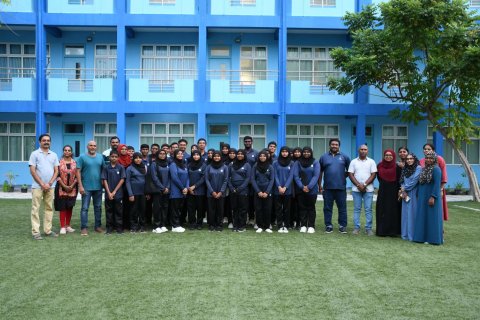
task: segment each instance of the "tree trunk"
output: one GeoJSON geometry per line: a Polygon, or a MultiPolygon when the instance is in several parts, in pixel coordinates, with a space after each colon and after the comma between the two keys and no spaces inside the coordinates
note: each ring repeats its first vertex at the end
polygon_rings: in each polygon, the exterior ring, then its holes
{"type": "Polygon", "coordinates": [[[476,175],[467,158],[464,152],[459,148],[454,143],[453,139],[447,138],[447,142],[451,145],[459,158],[460,162],[461,162],[469,181],[470,193],[473,197],[473,201],[480,202],[480,192],[479,183],[477,179],[476,175]]]}

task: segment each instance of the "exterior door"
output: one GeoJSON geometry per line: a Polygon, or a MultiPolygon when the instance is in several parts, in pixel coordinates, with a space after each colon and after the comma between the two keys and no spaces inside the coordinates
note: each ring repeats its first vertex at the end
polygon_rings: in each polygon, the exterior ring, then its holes
{"type": "Polygon", "coordinates": [[[231,70],[230,63],[230,58],[210,58],[209,61],[209,68],[211,75],[210,75],[212,79],[228,80],[232,79],[230,74],[231,70]]]}
{"type": "Polygon", "coordinates": [[[74,158],[78,158],[81,154],[86,152],[85,146],[85,142],[84,123],[63,123],[63,145],[70,145],[72,148],[74,158]]]}
{"type": "Polygon", "coordinates": [[[207,138],[208,144],[207,148],[213,148],[220,151],[222,143],[226,143],[231,144],[229,128],[229,124],[208,124],[208,136],[207,138]]]}
{"type": "MultiPolygon", "coordinates": [[[[373,158],[374,151],[373,132],[373,126],[368,124],[365,128],[365,143],[368,147],[368,157],[373,158]]],[[[358,157],[358,150],[356,144],[356,126],[352,126],[352,136],[351,155],[350,153],[351,159],[358,157]]]]}

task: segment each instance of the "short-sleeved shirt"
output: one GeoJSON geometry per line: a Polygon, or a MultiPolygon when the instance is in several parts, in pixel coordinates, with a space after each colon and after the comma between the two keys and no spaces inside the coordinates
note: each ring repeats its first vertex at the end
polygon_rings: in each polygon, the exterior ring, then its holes
{"type": "MultiPolygon", "coordinates": [[[[54,168],[59,165],[59,161],[56,153],[50,150],[49,149],[47,153],[43,152],[41,148],[39,148],[31,153],[29,160],[29,166],[34,166],[37,174],[41,181],[45,183],[49,182],[54,174],[54,168]]],[[[36,182],[34,178],[32,184],[32,189],[39,189],[42,187],[36,182]]],[[[55,187],[56,182],[54,181],[51,187],[55,187]]]]}
{"type": "MultiPolygon", "coordinates": [[[[110,191],[113,191],[121,180],[126,178],[126,175],[124,167],[118,164],[114,165],[116,166],[109,165],[105,166],[102,171],[101,178],[102,180],[106,180],[110,191]]],[[[115,195],[115,200],[122,199],[123,197],[123,187],[122,187],[117,190],[117,191],[115,195]]]]}
{"type": "MultiPolygon", "coordinates": [[[[351,161],[348,171],[349,173],[353,173],[355,178],[358,182],[363,184],[370,177],[372,173],[376,173],[377,169],[375,161],[372,159],[367,157],[363,160],[357,157],[351,161]]],[[[368,192],[373,192],[374,188],[373,183],[370,183],[365,190],[368,192]]],[[[352,184],[352,191],[359,192],[358,187],[352,184]]]]}
{"type": "Polygon", "coordinates": [[[349,167],[350,163],[350,159],[346,154],[339,152],[333,155],[331,152],[327,152],[319,158],[320,169],[323,174],[323,188],[327,190],[345,190],[346,186],[346,173],[349,167]]]}
{"type": "Polygon", "coordinates": [[[83,154],[78,158],[77,163],[77,170],[80,170],[81,174],[82,183],[85,190],[90,191],[102,190],[101,181],[101,174],[102,170],[105,165],[104,159],[102,154],[96,152],[96,155],[92,157],[87,154],[83,154]]]}

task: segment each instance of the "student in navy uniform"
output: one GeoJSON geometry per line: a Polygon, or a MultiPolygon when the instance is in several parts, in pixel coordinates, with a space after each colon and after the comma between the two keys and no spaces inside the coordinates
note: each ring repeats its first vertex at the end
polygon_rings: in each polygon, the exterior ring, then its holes
{"type": "Polygon", "coordinates": [[[137,152],[133,156],[133,160],[132,165],[127,168],[126,173],[126,183],[129,200],[132,205],[130,209],[130,227],[131,233],[135,233],[138,231],[145,233],[145,204],[146,200],[145,189],[145,178],[147,171],[146,167],[142,160],[142,154],[137,152]]]}
{"type": "Polygon", "coordinates": [[[114,228],[118,234],[123,234],[123,206],[122,202],[123,196],[123,185],[126,179],[126,175],[124,167],[118,163],[119,153],[115,150],[111,150],[109,157],[109,164],[103,168],[101,177],[105,191],[106,230],[106,234],[110,234],[114,228]]]}
{"type": "Polygon", "coordinates": [[[244,149],[239,149],[236,154],[236,159],[229,168],[229,184],[231,207],[233,210],[233,232],[244,232],[246,227],[246,223],[248,208],[249,184],[251,172],[251,168],[246,159],[246,155],[244,149]]]}
{"type": "MultiPolygon", "coordinates": [[[[149,153],[150,151],[150,146],[147,144],[141,144],[140,148],[140,152],[142,157],[142,161],[146,169],[146,173],[149,173],[149,169],[151,162],[151,158],[149,153]]],[[[151,226],[152,224],[152,201],[150,196],[146,198],[145,205],[145,226],[151,226]]],[[[150,176],[145,175],[146,180],[147,188],[144,190],[146,194],[150,194],[149,185],[150,187],[151,181],[150,176]]]]}
{"type": "Polygon", "coordinates": [[[298,206],[301,225],[300,232],[315,233],[315,226],[316,212],[315,207],[318,191],[318,181],[320,174],[320,167],[319,162],[316,162],[313,156],[313,150],[309,147],[304,147],[302,150],[302,156],[297,162],[294,174],[295,183],[297,187],[298,206]]]}
{"type": "Polygon", "coordinates": [[[211,164],[206,167],[205,179],[207,188],[208,212],[208,222],[210,231],[216,230],[217,231],[222,231],[223,227],[222,223],[223,221],[225,196],[228,180],[228,168],[222,161],[221,151],[214,151],[211,164]]]}
{"type": "Polygon", "coordinates": [[[169,205],[170,183],[169,166],[167,156],[167,152],[162,149],[158,151],[156,159],[151,165],[150,172],[155,189],[153,193],[153,228],[152,232],[160,234],[168,231],[167,227],[168,211],[169,205]]]}
{"type": "Polygon", "coordinates": [[[207,160],[207,152],[206,150],[207,142],[205,138],[199,138],[197,141],[198,149],[200,152],[201,157],[205,163],[207,160]]]}
{"type": "Polygon", "coordinates": [[[180,224],[181,212],[185,202],[186,198],[188,192],[189,182],[188,170],[185,164],[183,157],[183,153],[180,149],[176,149],[173,154],[173,160],[171,164],[169,169],[171,181],[170,199],[171,211],[171,218],[172,232],[184,232],[185,230],[180,224]]]}
{"type": "Polygon", "coordinates": [[[206,197],[205,172],[207,166],[203,160],[198,150],[193,150],[190,159],[188,166],[189,178],[189,183],[187,199],[188,222],[190,226],[190,230],[195,230],[193,229],[201,230],[203,221],[205,215],[206,197]]]}
{"type": "MultiPolygon", "coordinates": [[[[298,205],[297,194],[296,189],[295,182],[293,179],[291,188],[292,190],[291,206],[290,211],[290,228],[294,228],[298,230],[300,229],[300,221],[298,211],[298,205]]],[[[296,162],[301,158],[302,152],[302,148],[298,147],[296,147],[292,149],[291,153],[292,161],[295,167],[296,162]]]]}
{"type": "Polygon", "coordinates": [[[272,190],[274,185],[275,175],[273,167],[268,160],[268,151],[262,150],[258,155],[258,159],[251,172],[251,183],[255,194],[254,201],[255,205],[256,221],[258,227],[256,232],[260,233],[264,231],[268,233],[272,233],[270,226],[271,218],[272,196],[272,190]]]}
{"type": "MultiPolygon", "coordinates": [[[[253,167],[257,160],[257,158],[258,152],[252,147],[253,143],[253,138],[250,136],[245,136],[243,140],[244,142],[245,158],[252,168],[253,167]]],[[[254,218],[255,220],[254,192],[250,184],[249,191],[249,207],[248,212],[249,220],[249,224],[253,225],[255,222],[254,218]]]]}
{"type": "MultiPolygon", "coordinates": [[[[230,197],[230,191],[228,187],[227,187],[224,204],[225,205],[224,210],[224,223],[228,223],[228,227],[229,229],[233,229],[233,217],[231,204],[230,197]]],[[[229,148],[227,158],[225,162],[223,163],[228,167],[230,167],[235,159],[236,159],[236,149],[234,148],[229,148]]]]}
{"type": "Polygon", "coordinates": [[[227,143],[223,143],[221,146],[221,152],[222,162],[225,163],[228,161],[228,155],[230,147],[231,146],[227,143]]]}
{"type": "Polygon", "coordinates": [[[276,154],[277,144],[275,141],[270,141],[267,148],[269,153],[270,158],[272,163],[276,161],[278,157],[277,156],[276,154]]]}
{"type": "Polygon", "coordinates": [[[280,149],[279,156],[273,165],[275,172],[274,202],[275,211],[277,220],[278,232],[281,233],[288,233],[288,228],[290,221],[290,213],[292,186],[294,169],[292,160],[291,160],[289,148],[285,146],[280,149]]]}

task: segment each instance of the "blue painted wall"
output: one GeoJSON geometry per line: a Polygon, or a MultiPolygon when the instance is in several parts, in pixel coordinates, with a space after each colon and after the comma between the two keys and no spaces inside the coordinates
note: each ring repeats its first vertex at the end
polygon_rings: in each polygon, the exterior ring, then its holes
{"type": "Polygon", "coordinates": [[[32,12],[34,11],[33,0],[11,0],[11,3],[9,4],[0,3],[0,12],[32,12]]]}
{"type": "Polygon", "coordinates": [[[96,14],[100,13],[105,14],[114,13],[114,0],[91,1],[91,4],[80,5],[78,4],[69,4],[67,0],[48,0],[47,7],[47,13],[87,13],[96,14]]]}

